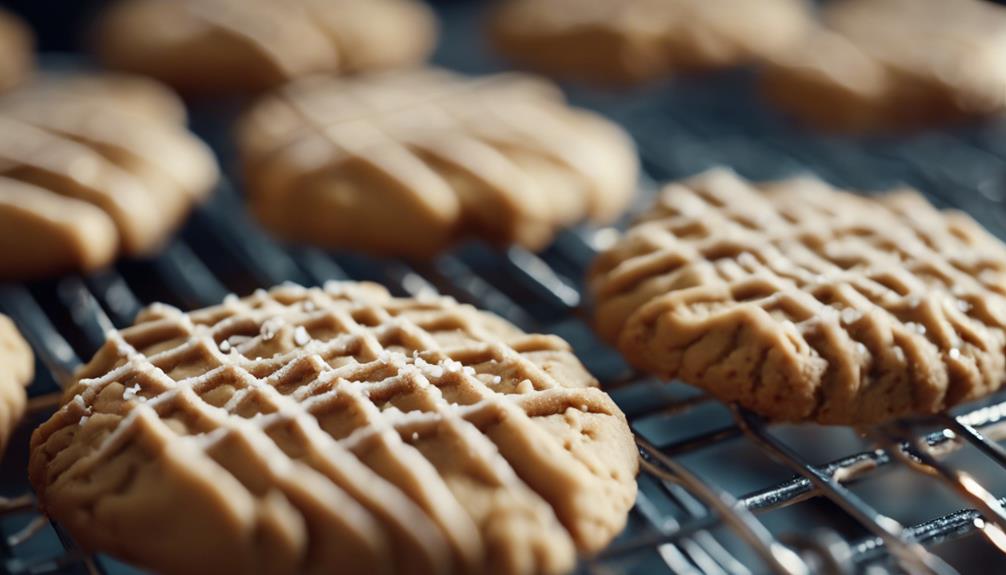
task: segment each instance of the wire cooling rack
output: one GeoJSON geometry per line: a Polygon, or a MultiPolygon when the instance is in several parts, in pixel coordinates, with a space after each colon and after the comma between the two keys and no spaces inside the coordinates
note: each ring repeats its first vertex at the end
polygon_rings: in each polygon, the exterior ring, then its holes
{"type": "MultiPolygon", "coordinates": [[[[580,562],[584,573],[754,574],[759,573],[1006,573],[1006,499],[1006,453],[996,440],[1006,439],[1006,393],[941,416],[855,431],[807,426],[767,426],[752,414],[722,405],[683,385],[656,381],[632,371],[590,332],[582,277],[598,250],[611,243],[615,230],[581,228],[565,232],[541,255],[516,248],[500,251],[472,243],[422,265],[276,245],[246,218],[235,188],[225,180],[212,200],[195,213],[184,230],[155,260],[124,262],[88,277],[68,276],[40,283],[0,285],[0,310],[12,316],[37,351],[39,374],[30,391],[29,413],[0,467],[0,573],[132,573],[136,571],[108,557],[84,554],[62,530],[39,514],[24,474],[28,434],[56,408],[61,385],[101,345],[106,330],[128,325],[141,306],[159,300],[187,309],[218,303],[228,292],[243,293],[289,280],[308,286],[334,279],[378,280],[399,296],[437,291],[495,312],[526,329],[556,333],[566,338],[627,414],[637,437],[641,460],[640,493],[624,533],[599,555],[580,562]]],[[[871,191],[905,183],[923,191],[935,205],[966,210],[1000,238],[1006,238],[1006,123],[998,121],[904,138],[845,139],[814,136],[790,127],[757,100],[749,70],[623,93],[598,93],[572,88],[571,99],[620,121],[636,138],[647,176],[641,200],[644,204],[658,181],[683,177],[716,165],[728,165],[752,180],[810,171],[840,186],[871,191]]],[[[443,10],[445,39],[437,60],[462,71],[483,72],[494,66],[477,47],[477,8],[456,3],[443,10]]],[[[232,161],[219,107],[195,110],[195,126],[211,143],[226,166],[232,161]]]]}

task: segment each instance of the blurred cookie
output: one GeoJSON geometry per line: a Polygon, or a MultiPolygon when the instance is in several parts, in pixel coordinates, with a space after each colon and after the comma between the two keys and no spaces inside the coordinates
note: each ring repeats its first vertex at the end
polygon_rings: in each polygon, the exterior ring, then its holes
{"type": "Polygon", "coordinates": [[[245,180],[252,210],[268,228],[288,239],[379,254],[424,258],[434,255],[460,238],[474,236],[501,244],[514,242],[535,249],[545,246],[559,228],[586,219],[607,221],[619,216],[634,194],[638,164],[631,140],[619,127],[595,114],[568,106],[554,85],[518,74],[470,78],[434,69],[382,73],[351,78],[310,78],[292,84],[258,102],[243,121],[240,138],[245,180]]]}
{"type": "Polygon", "coordinates": [[[30,74],[34,65],[34,40],[31,32],[27,25],[14,15],[0,9],[0,91],[8,90],[25,80],[30,74]]]}
{"type": "Polygon", "coordinates": [[[155,77],[187,94],[225,94],[263,90],[298,76],[322,72],[352,73],[418,64],[426,58],[436,42],[436,21],[427,5],[414,0],[119,0],[100,20],[96,36],[98,55],[110,67],[155,77]]]}
{"type": "Polygon", "coordinates": [[[158,304],[141,313],[133,327],[114,333],[80,374],[64,405],[33,434],[29,475],[43,508],[86,549],[107,552],[160,573],[559,573],[573,569],[576,552],[596,552],[622,529],[636,493],[637,451],[625,417],[558,337],[526,334],[500,318],[446,298],[398,299],[376,284],[333,283],[320,290],[288,285],[189,314],[158,304]]]}
{"type": "Polygon", "coordinates": [[[827,4],[822,13],[822,27],[812,32],[801,46],[772,58],[763,73],[762,88],[769,99],[808,124],[825,130],[853,132],[896,130],[945,123],[971,116],[1000,112],[1006,103],[1006,8],[982,0],[838,0],[827,4]]]}
{"type": "Polygon", "coordinates": [[[11,434],[23,416],[26,404],[25,387],[31,383],[34,373],[34,359],[31,349],[21,336],[13,322],[6,316],[0,314],[0,454],[1,456],[11,434]]]}
{"type": "Polygon", "coordinates": [[[704,388],[724,401],[735,402],[776,421],[810,420],[831,424],[867,424],[907,415],[936,413],[1000,389],[1006,376],[1006,247],[963,213],[938,211],[914,191],[905,191],[869,198],[835,190],[820,181],[805,178],[755,186],[726,171],[713,171],[667,187],[653,207],[614,247],[599,257],[590,278],[599,332],[639,368],[704,388]]]}
{"type": "Polygon", "coordinates": [[[521,65],[555,76],[611,85],[632,84],[683,71],[705,70],[742,64],[784,50],[801,38],[811,21],[806,3],[802,0],[616,0],[504,0],[492,16],[491,38],[500,53],[521,65]]]}
{"type": "Polygon", "coordinates": [[[81,104],[110,107],[135,115],[185,126],[188,120],[185,106],[175,93],[159,83],[139,76],[106,73],[84,74],[63,74],[49,73],[40,78],[25,89],[5,95],[1,102],[49,101],[66,102],[74,101],[81,104]]]}
{"type": "Polygon", "coordinates": [[[0,279],[29,279],[72,270],[89,270],[108,264],[119,252],[137,256],[156,250],[182,221],[194,203],[202,199],[217,181],[217,167],[211,151],[185,128],[184,108],[168,90],[147,80],[114,76],[50,76],[0,97],[0,279]]]}

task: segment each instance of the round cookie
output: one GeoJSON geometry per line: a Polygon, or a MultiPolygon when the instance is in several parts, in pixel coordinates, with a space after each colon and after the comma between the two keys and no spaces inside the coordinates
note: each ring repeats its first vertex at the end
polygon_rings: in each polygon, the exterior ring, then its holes
{"type": "Polygon", "coordinates": [[[558,337],[526,334],[500,318],[446,298],[394,299],[380,285],[346,282],[310,289],[286,285],[188,314],[159,304],[141,313],[133,327],[112,334],[67,392],[65,404],[32,436],[30,477],[43,509],[85,549],[106,552],[159,573],[472,573],[524,574],[569,572],[577,554],[597,551],[622,529],[636,493],[637,451],[625,417],[558,337]]]}
{"type": "Polygon", "coordinates": [[[902,130],[958,121],[967,117],[1000,112],[1006,102],[1006,8],[979,0],[839,0],[828,3],[822,12],[821,23],[797,48],[775,56],[767,64],[762,75],[762,90],[768,99],[810,126],[830,131],[859,132],[902,130]]]}
{"type": "Polygon", "coordinates": [[[436,22],[430,9],[418,0],[193,0],[121,0],[105,13],[97,27],[96,46],[100,58],[110,67],[152,76],[187,94],[214,95],[258,91],[281,84],[294,77],[321,72],[352,73],[413,65],[425,60],[436,42],[436,22]]]}
{"type": "Polygon", "coordinates": [[[554,85],[519,74],[469,78],[434,69],[390,72],[347,79],[317,77],[296,82],[259,101],[242,121],[240,139],[245,184],[252,210],[266,227],[287,239],[384,255],[427,259],[464,237],[478,237],[497,244],[517,243],[535,250],[546,245],[559,228],[587,219],[605,222],[616,218],[631,200],[636,186],[638,163],[631,140],[619,127],[595,114],[568,106],[554,85]]]}
{"type": "Polygon", "coordinates": [[[5,91],[23,82],[30,74],[34,65],[34,40],[31,31],[26,24],[16,16],[4,10],[0,10],[0,91],[5,91]]]}
{"type": "Polygon", "coordinates": [[[554,76],[607,85],[634,84],[680,72],[714,69],[742,64],[784,50],[801,37],[811,21],[804,0],[635,0],[503,0],[491,19],[491,39],[500,53],[519,64],[554,76]]]}
{"type": "Polygon", "coordinates": [[[145,255],[159,248],[197,202],[204,198],[216,183],[217,167],[212,152],[186,129],[184,108],[173,94],[149,80],[122,76],[48,76],[0,97],[0,279],[22,280],[54,275],[71,270],[90,270],[109,264],[118,254],[145,255]]]}
{"type": "Polygon", "coordinates": [[[701,387],[724,401],[735,402],[772,420],[868,425],[900,417],[934,414],[1001,389],[1006,379],[1006,246],[964,213],[938,211],[916,192],[904,190],[871,198],[841,191],[809,178],[753,185],[722,169],[669,185],[651,209],[594,265],[589,282],[596,304],[597,329],[637,368],[701,387]]]}
{"type": "Polygon", "coordinates": [[[11,320],[6,316],[0,314],[0,454],[1,456],[10,436],[24,414],[26,403],[25,387],[31,383],[34,375],[34,358],[30,347],[24,340],[11,320]]]}

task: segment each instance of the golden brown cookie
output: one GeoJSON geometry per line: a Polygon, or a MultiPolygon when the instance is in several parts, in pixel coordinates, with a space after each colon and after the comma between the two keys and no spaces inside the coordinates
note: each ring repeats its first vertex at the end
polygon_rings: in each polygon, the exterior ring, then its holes
{"type": "Polygon", "coordinates": [[[705,70],[743,64],[783,50],[802,37],[811,20],[804,0],[616,0],[503,0],[493,16],[491,23],[491,37],[499,52],[521,65],[555,76],[610,85],[633,84],[679,72],[705,70]]]}
{"type": "Polygon", "coordinates": [[[839,0],[828,3],[822,13],[822,27],[813,31],[799,47],[776,56],[766,65],[761,86],[768,98],[809,125],[827,130],[853,132],[897,130],[949,122],[973,115],[1000,112],[1006,103],[1006,8],[983,0],[839,0]]]}
{"type": "Polygon", "coordinates": [[[435,69],[384,73],[347,79],[313,78],[295,83],[259,101],[243,121],[240,137],[246,186],[252,210],[267,228],[288,239],[373,253],[422,258],[434,255],[460,238],[475,236],[497,244],[517,243],[536,250],[548,243],[559,228],[587,219],[607,221],[619,216],[634,194],[638,167],[633,144],[619,127],[595,114],[568,106],[554,85],[518,74],[470,78],[435,69]]]}
{"type": "Polygon", "coordinates": [[[21,336],[13,322],[6,316],[0,314],[0,454],[1,456],[11,434],[23,416],[26,404],[25,387],[31,383],[34,375],[34,358],[31,349],[21,336]]]}
{"type": "Polygon", "coordinates": [[[1006,375],[1006,247],[963,213],[937,211],[915,192],[901,191],[871,198],[835,190],[820,181],[805,179],[754,185],[719,169],[667,187],[651,210],[597,261],[589,282],[596,301],[598,330],[635,366],[668,377],[675,377],[778,421],[810,420],[831,424],[865,424],[913,414],[932,414],[999,389],[1006,375]]]}
{"type": "Polygon", "coordinates": [[[0,9],[0,91],[5,91],[23,82],[30,74],[34,65],[34,40],[31,31],[26,24],[16,16],[0,9]]]}
{"type": "Polygon", "coordinates": [[[157,249],[175,229],[194,204],[202,199],[217,181],[217,167],[211,151],[186,129],[184,108],[167,89],[144,79],[120,76],[49,76],[0,97],[0,279],[29,279],[72,270],[90,270],[110,263],[119,252],[132,255],[145,254],[157,249]]]}
{"type": "Polygon", "coordinates": [[[102,17],[96,35],[98,53],[107,66],[153,76],[188,94],[211,95],[263,90],[298,76],[322,72],[352,73],[413,65],[426,59],[436,42],[436,23],[430,8],[415,0],[121,0],[102,17]]]}
{"type": "Polygon", "coordinates": [[[104,551],[160,573],[561,573],[572,569],[576,552],[595,552],[621,530],[636,493],[637,450],[623,414],[558,337],[525,334],[500,318],[446,298],[395,299],[377,284],[333,283],[320,290],[287,285],[189,314],[158,304],[141,313],[133,327],[112,334],[67,393],[65,405],[33,435],[30,476],[44,510],[87,549],[104,551]]]}

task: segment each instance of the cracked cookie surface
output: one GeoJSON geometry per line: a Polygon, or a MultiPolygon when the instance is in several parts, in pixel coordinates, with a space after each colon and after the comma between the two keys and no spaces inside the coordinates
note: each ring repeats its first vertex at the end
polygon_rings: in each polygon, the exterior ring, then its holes
{"type": "Polygon", "coordinates": [[[668,377],[676,377],[777,421],[811,420],[832,424],[866,424],[913,414],[931,414],[999,390],[1006,375],[1006,247],[964,213],[937,210],[916,192],[905,190],[869,198],[845,192],[809,178],[755,185],[721,169],[667,186],[653,207],[595,264],[590,277],[598,329],[634,366],[668,377]]]}

